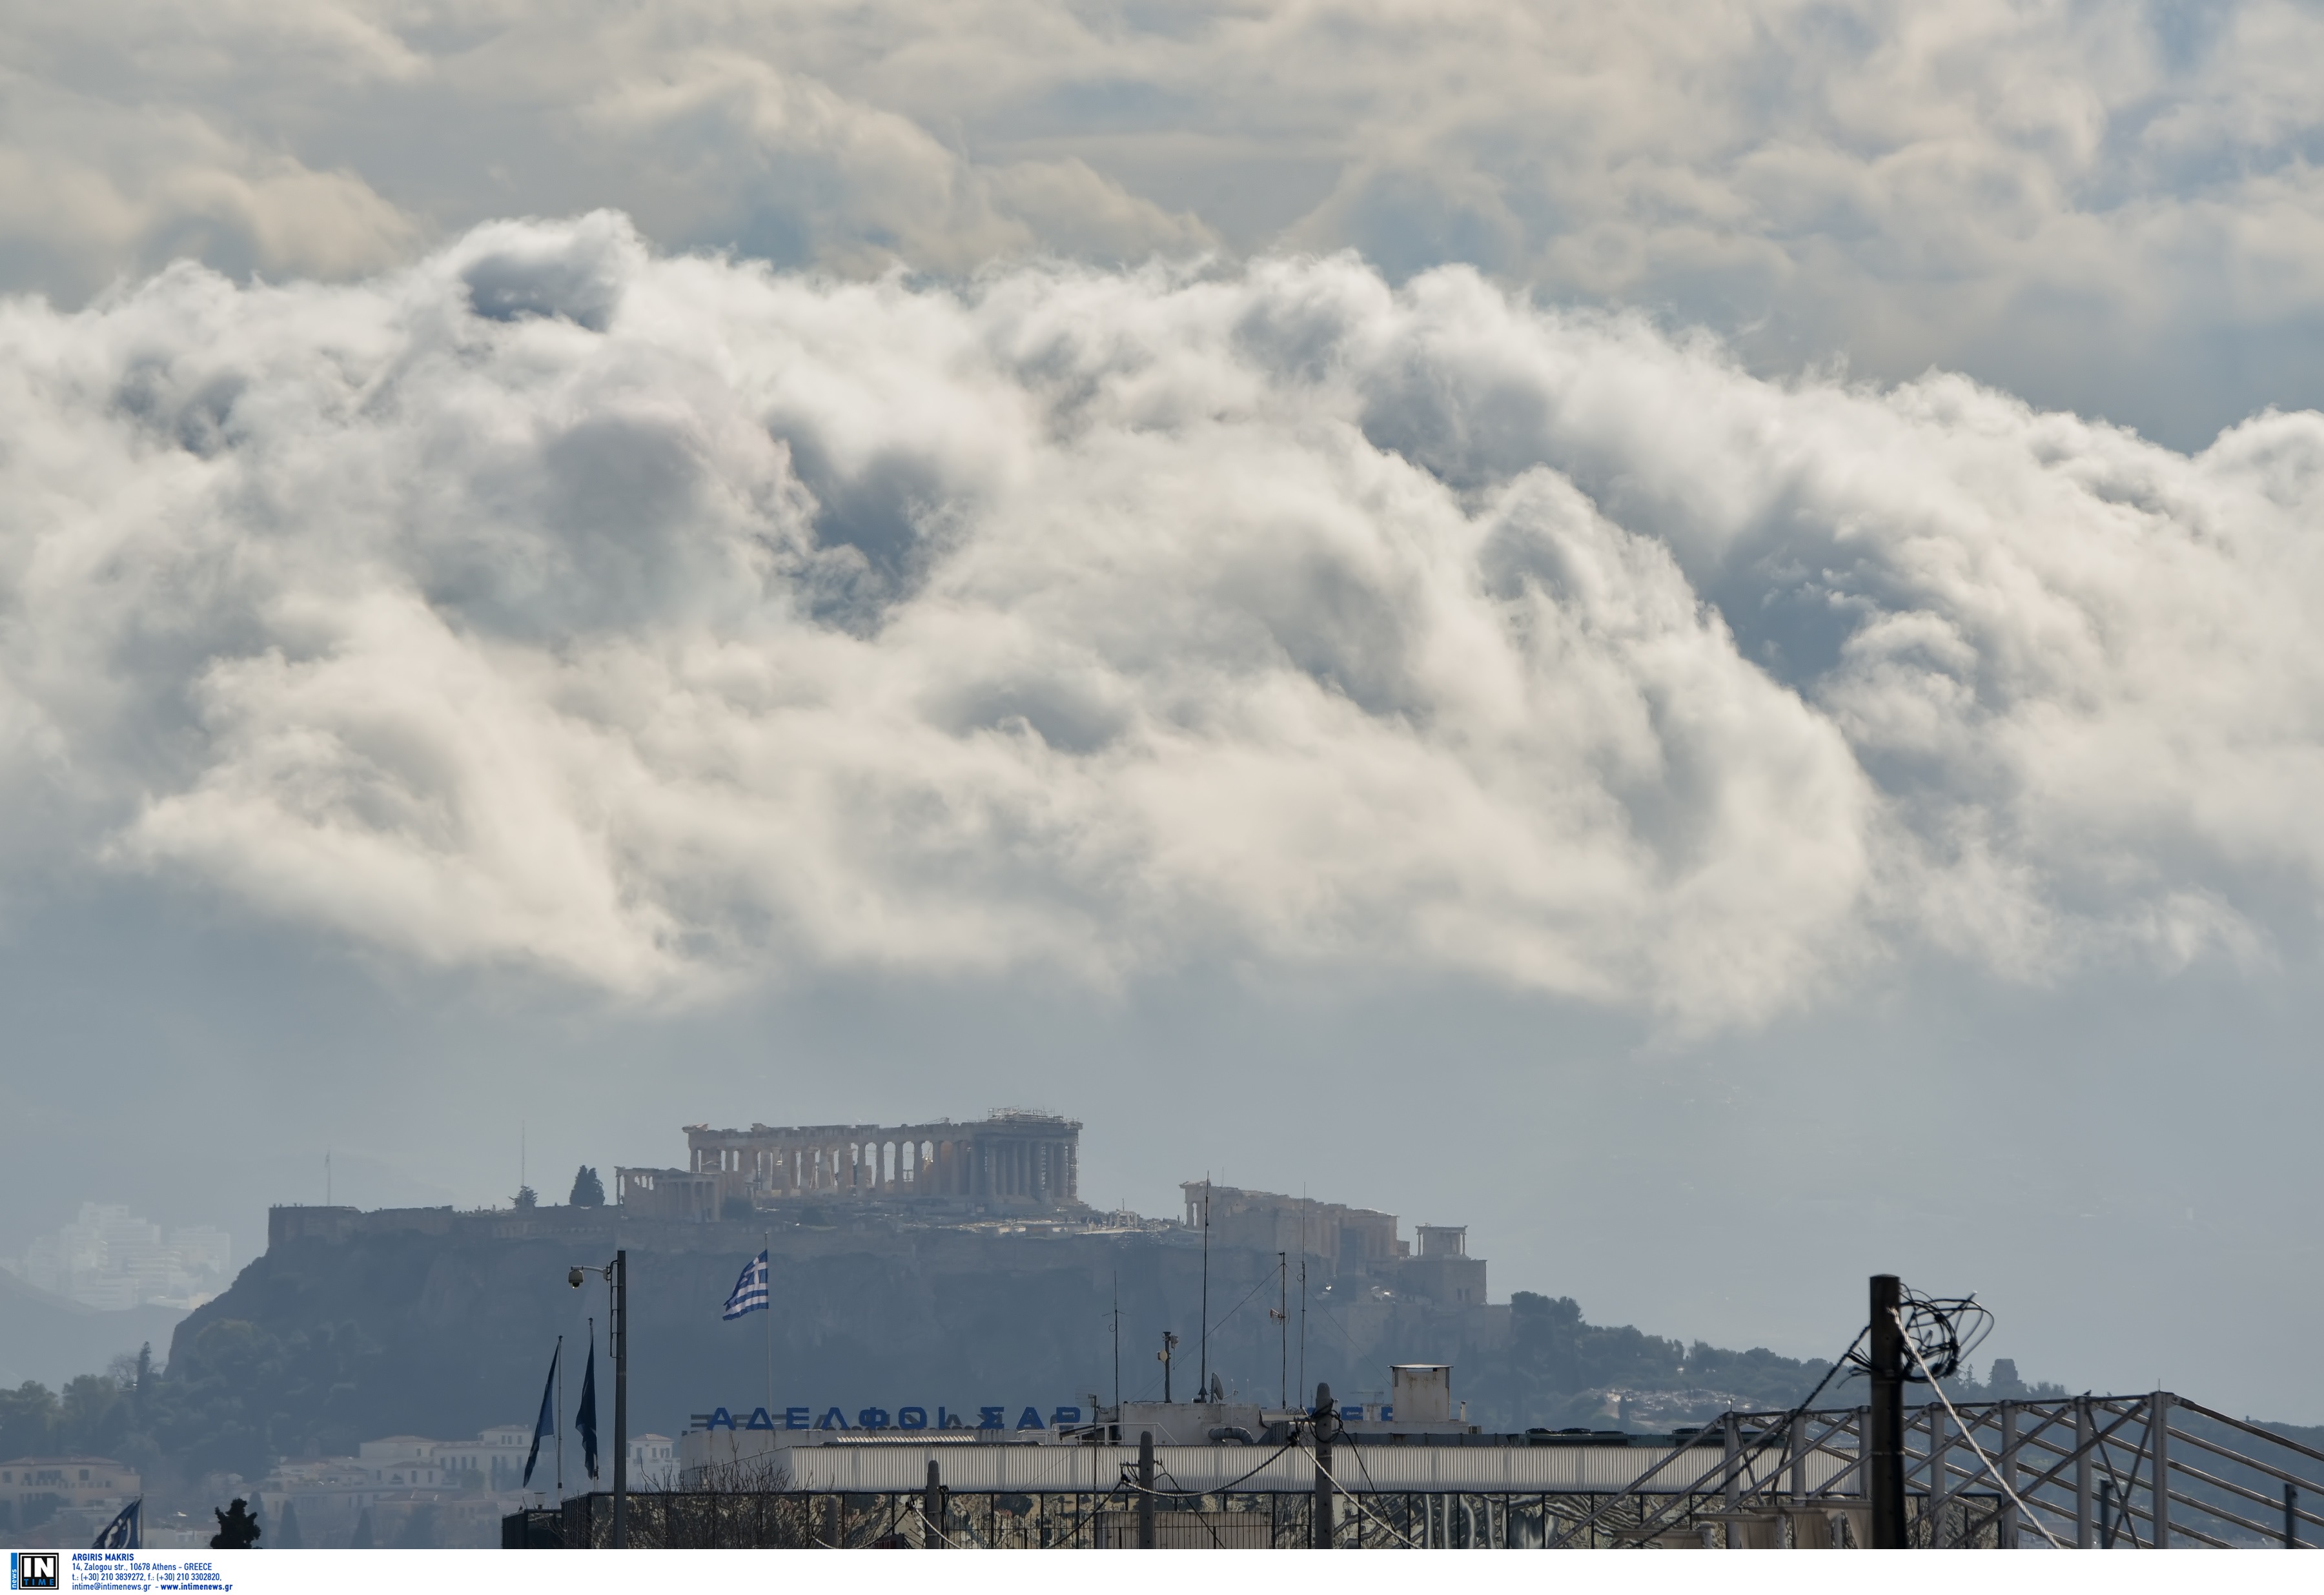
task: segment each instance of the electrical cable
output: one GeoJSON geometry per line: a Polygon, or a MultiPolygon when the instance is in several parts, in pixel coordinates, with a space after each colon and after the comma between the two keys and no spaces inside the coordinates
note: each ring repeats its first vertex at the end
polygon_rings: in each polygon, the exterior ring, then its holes
{"type": "MultiPolygon", "coordinates": [[[[1191,1496],[1197,1503],[1196,1515],[1213,1542],[1213,1548],[1225,1548],[1216,1528],[1201,1511],[1199,1503],[1203,1495],[1209,1492],[1187,1490],[1185,1486],[1165,1469],[1157,1467],[1157,1472],[1167,1479],[1173,1489],[1171,1492],[1173,1498],[1182,1499],[1191,1496]]],[[[1158,1499],[1164,1492],[1157,1490],[1153,1492],[1158,1499]]],[[[1245,1480],[1251,1475],[1246,1473],[1245,1480]]],[[[1225,1493],[1222,1489],[1222,1499],[1225,1493]]]]}
{"type": "MultiPolygon", "coordinates": [[[[1208,1326],[1210,1332],[1222,1329],[1251,1300],[1268,1281],[1262,1278],[1231,1308],[1208,1326]]],[[[1204,1399],[1208,1398],[1205,1391],[1204,1399]]]]}
{"type": "MultiPolygon", "coordinates": [[[[1174,1488],[1168,1491],[1146,1487],[1129,1478],[1129,1470],[1133,1464],[1122,1464],[1123,1477],[1115,1490],[1127,1487],[1134,1495],[1150,1495],[1158,1499],[1167,1494],[1175,1498],[1213,1493],[1223,1495],[1263,1471],[1295,1446],[1287,1440],[1277,1451],[1244,1474],[1213,1490],[1190,1491],[1165,1468],[1157,1467],[1157,1473],[1167,1480],[1174,1488]]],[[[1204,1526],[1219,1548],[1224,1548],[1214,1526],[1204,1517],[1204,1526]]],[[[1108,1498],[1115,1492],[1108,1491],[1108,1498]]]]}
{"type": "MultiPolygon", "coordinates": [[[[1177,1494],[1191,1494],[1223,1493],[1235,1488],[1263,1471],[1284,1454],[1295,1448],[1292,1442],[1286,1441],[1273,1453],[1242,1475],[1226,1484],[1204,1491],[1188,1491],[1172,1477],[1171,1482],[1177,1487],[1177,1494]]],[[[1157,1471],[1167,1475],[1167,1470],[1157,1468],[1157,1471]]]]}
{"type": "MultiPolygon", "coordinates": [[[[1357,1493],[1344,1489],[1329,1471],[1319,1468],[1333,1489],[1347,1496],[1358,1511],[1367,1517],[1400,1540],[1408,1548],[1424,1548],[1415,1541],[1367,1506],[1357,1493]]],[[[1360,1470],[1363,1472],[1368,1489],[1377,1494],[1377,1488],[1369,1472],[1368,1464],[1363,1458],[1361,1446],[1351,1435],[1348,1448],[1358,1461],[1360,1470]]]]}
{"type": "MultiPolygon", "coordinates": [[[[2067,1469],[2087,1456],[2095,1456],[2113,1478],[2113,1466],[2106,1446],[2118,1430],[2131,1423],[2139,1412],[2135,1406],[2114,1417],[2104,1428],[2095,1430],[2089,1441],[2077,1444],[2071,1452],[2059,1453],[2053,1446],[2051,1450],[2061,1459],[2029,1484],[2028,1491],[2036,1491],[2052,1484],[2063,1484],[2062,1476],[2067,1469]]],[[[2039,1499],[2038,1494],[2033,1498],[2033,1504],[2059,1516],[2068,1516],[2068,1507],[2039,1499]]],[[[2040,1428],[2046,1429],[2054,1420],[2046,1420],[2040,1428]]],[[[2082,1399],[2089,1399],[2087,1391],[2082,1399]]]]}
{"type": "Polygon", "coordinates": [[[1118,1479],[1114,1487],[1096,1498],[1086,1513],[1077,1514],[1068,1531],[1068,1539],[1077,1541],[1084,1522],[1093,1522],[1097,1513],[1118,1494],[1128,1481],[1127,1471],[1129,1464],[1124,1464],[1122,1478],[1118,1479]]]}
{"type": "Polygon", "coordinates": [[[2042,1533],[2054,1550],[2065,1548],[2026,1504],[1979,1446],[1969,1424],[1962,1421],[1935,1374],[1930,1369],[1912,1333],[1905,1329],[1905,1321],[1901,1314],[1897,1315],[1898,1327],[1904,1335],[1904,1345],[1923,1371],[1928,1383],[1954,1421],[1963,1438],[1990,1475],[2026,1518],[2042,1533]]]}
{"type": "MultiPolygon", "coordinates": [[[[1747,1468],[1766,1446],[1786,1437],[1843,1366],[1847,1366],[1869,1332],[1868,1325],[1856,1336],[1839,1359],[1830,1365],[1818,1384],[1772,1428],[1758,1433],[1748,1449],[1738,1453],[1734,1465],[1738,1471],[1747,1468]]],[[[1572,1537],[1594,1527],[1601,1515],[1625,1494],[1633,1493],[1655,1473],[1701,1442],[1701,1434],[1711,1433],[1707,1426],[1683,1447],[1674,1447],[1671,1453],[1631,1482],[1629,1489],[1613,1495],[1559,1539],[1554,1548],[1563,1547],[1572,1537]]],[[[1665,1506],[1650,1518],[1643,1519],[1633,1532],[1641,1535],[1658,1526],[1672,1506],[1665,1506]]],[[[1682,1491],[1673,1507],[1695,1492],[1682,1491]]]]}
{"type": "Polygon", "coordinates": [[[1319,1465],[1318,1469],[1334,1491],[1347,1499],[1360,1515],[1369,1519],[1397,1539],[1407,1548],[1421,1548],[1418,1544],[1365,1504],[1360,1495],[1346,1487],[1328,1470],[1319,1465]]]}
{"type": "Polygon", "coordinates": [[[1916,1382],[1932,1383],[1957,1373],[1968,1356],[1990,1334],[1994,1323],[1992,1313],[1976,1301],[1974,1295],[1961,1298],[1936,1298],[1903,1287],[1899,1326],[1925,1377],[1916,1382]],[[1932,1362],[1939,1365],[1932,1371],[1927,1365],[1932,1362]]]}

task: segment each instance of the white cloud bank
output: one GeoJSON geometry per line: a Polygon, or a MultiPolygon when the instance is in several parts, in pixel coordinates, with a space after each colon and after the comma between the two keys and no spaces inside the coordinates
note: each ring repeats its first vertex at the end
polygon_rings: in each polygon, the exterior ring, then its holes
{"type": "Polygon", "coordinates": [[[2324,417],[2263,414],[2191,457],[1943,375],[1893,389],[1756,380],[1710,340],[1674,341],[1637,320],[1544,312],[1456,268],[1393,288],[1353,259],[1271,260],[1212,275],[1020,268],[957,292],[651,254],[617,216],[490,225],[413,268],[346,286],[242,287],[188,265],[73,314],[23,299],[0,306],[0,801],[11,867],[152,869],[396,954],[443,964],[526,964],[637,998],[828,967],[1042,971],[1100,984],[1197,959],[1463,973],[1717,1025],[1776,1012],[1882,959],[1943,954],[2027,979],[2085,961],[2303,957],[2324,879],[2324,657],[2312,641],[2323,604],[2324,417]]]}
{"type": "Polygon", "coordinates": [[[263,5],[88,0],[0,18],[0,285],[79,297],[185,254],[234,272],[362,277],[495,217],[623,208],[656,243],[875,274],[890,260],[943,273],[1052,251],[1099,263],[1202,252],[1359,249],[1392,276],[1458,261],[1570,300],[1645,307],[1720,329],[1763,373],[1839,356],[1884,379],[1960,369],[2045,403],[2120,419],[2190,446],[2264,405],[2324,402],[2324,98],[2312,90],[2324,13],[2287,0],[2150,5],[2142,0],[1658,0],[1618,6],[1572,0],[1189,0],[1171,5],[1053,0],[660,0],[650,7],[585,0],[274,0],[263,5]]]}

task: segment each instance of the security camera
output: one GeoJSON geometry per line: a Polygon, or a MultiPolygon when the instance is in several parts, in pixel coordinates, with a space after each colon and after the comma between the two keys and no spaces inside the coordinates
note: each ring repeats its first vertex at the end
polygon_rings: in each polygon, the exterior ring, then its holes
{"type": "Polygon", "coordinates": [[[577,1266],[568,1269],[568,1286],[577,1289],[584,1284],[585,1270],[577,1266]]]}

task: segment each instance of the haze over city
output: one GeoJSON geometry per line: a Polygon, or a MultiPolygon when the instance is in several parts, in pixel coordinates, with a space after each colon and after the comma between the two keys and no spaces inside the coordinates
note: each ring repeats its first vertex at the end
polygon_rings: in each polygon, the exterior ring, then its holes
{"type": "Polygon", "coordinates": [[[2324,204],[2321,18],[2298,6],[798,5],[171,7],[99,0],[0,29],[0,1009],[8,1018],[0,1254],[20,1258],[95,1202],[258,1253],[270,1204],[325,1201],[370,1207],[559,1198],[576,1167],[669,1163],[685,1124],[913,1122],[1022,1105],[1078,1119],[1083,1198],[1166,1216],[1203,1176],[1466,1225],[1495,1290],[1573,1296],[1596,1322],[1831,1359],[1857,1330],[1872,1272],[1991,1306],[1994,1354],[2074,1390],[2179,1388],[2227,1410],[2324,1423],[2324,1385],[2300,1332],[2324,1305],[2310,1208],[2324,762],[2324,204]]]}

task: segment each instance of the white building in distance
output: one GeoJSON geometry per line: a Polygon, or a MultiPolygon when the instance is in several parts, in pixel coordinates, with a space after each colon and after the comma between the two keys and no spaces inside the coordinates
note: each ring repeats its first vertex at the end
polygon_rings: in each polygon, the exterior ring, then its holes
{"type": "Polygon", "coordinates": [[[83,1203],[77,1218],[54,1234],[33,1240],[21,1261],[1,1263],[35,1286],[92,1307],[115,1311],[150,1304],[191,1311],[224,1290],[231,1278],[231,1241],[227,1231],[208,1225],[180,1227],[168,1231],[132,1213],[127,1205],[83,1203]]]}

